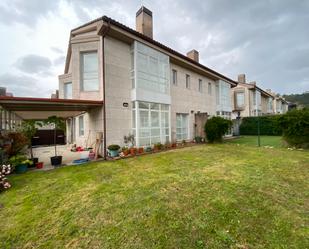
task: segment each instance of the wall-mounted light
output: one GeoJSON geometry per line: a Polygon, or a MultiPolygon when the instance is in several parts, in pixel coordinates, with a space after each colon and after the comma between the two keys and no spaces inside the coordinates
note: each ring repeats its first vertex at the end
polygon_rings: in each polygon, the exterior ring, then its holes
{"type": "Polygon", "coordinates": [[[126,102],[124,102],[123,105],[123,107],[127,107],[126,108],[130,105],[126,102]]]}

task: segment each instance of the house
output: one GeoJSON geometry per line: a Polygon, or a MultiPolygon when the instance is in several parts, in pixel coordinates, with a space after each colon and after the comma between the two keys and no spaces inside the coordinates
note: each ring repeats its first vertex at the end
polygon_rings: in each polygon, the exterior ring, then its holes
{"type": "Polygon", "coordinates": [[[265,91],[257,86],[256,82],[247,83],[245,74],[240,74],[238,77],[238,85],[232,89],[232,94],[233,110],[232,119],[236,119],[238,117],[247,117],[263,115],[267,115],[274,114],[274,107],[275,97],[272,93],[265,91]]]}
{"type": "Polygon", "coordinates": [[[95,142],[101,132],[103,136],[103,149],[112,144],[124,145],[123,135],[134,134],[136,146],[145,146],[160,142],[190,140],[199,135],[203,135],[203,125],[209,116],[214,116],[218,115],[230,119],[232,113],[231,88],[236,86],[237,82],[199,63],[199,52],[193,49],[184,55],[160,43],[153,38],[153,12],[142,6],[136,13],[136,31],[106,16],[101,17],[72,30],[70,36],[64,72],[59,78],[59,99],[102,101],[102,105],[81,114],[67,118],[67,142],[87,147],[95,142]]]}

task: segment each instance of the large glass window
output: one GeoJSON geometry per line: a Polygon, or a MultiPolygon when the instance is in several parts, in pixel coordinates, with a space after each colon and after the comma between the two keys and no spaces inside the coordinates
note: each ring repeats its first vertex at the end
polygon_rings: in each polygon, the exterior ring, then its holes
{"type": "Polygon", "coordinates": [[[169,105],[155,103],[143,102],[139,101],[137,102],[133,102],[133,110],[132,118],[136,120],[132,122],[133,134],[135,134],[136,140],[138,146],[146,146],[154,144],[159,142],[164,143],[170,140],[170,127],[169,116],[170,110],[169,105]]]}
{"type": "Polygon", "coordinates": [[[97,52],[86,52],[81,54],[81,90],[84,91],[97,91],[99,90],[98,69],[98,57],[97,52]]]}
{"type": "Polygon", "coordinates": [[[134,77],[134,82],[132,82],[132,86],[153,92],[168,94],[169,92],[169,82],[170,74],[169,57],[166,55],[143,44],[138,42],[136,42],[134,47],[133,52],[136,57],[136,64],[137,65],[133,64],[136,80],[134,77]]]}
{"type": "Polygon", "coordinates": [[[68,83],[64,83],[64,99],[72,99],[72,83],[70,82],[68,83]]]}
{"type": "Polygon", "coordinates": [[[239,107],[243,107],[244,105],[244,92],[237,92],[235,93],[236,95],[236,106],[239,107]]]}
{"type": "Polygon", "coordinates": [[[176,114],[176,138],[178,141],[183,140],[189,139],[188,138],[188,114],[176,114]]]}
{"type": "Polygon", "coordinates": [[[79,136],[84,136],[84,116],[79,116],[78,120],[79,118],[79,136]]]}

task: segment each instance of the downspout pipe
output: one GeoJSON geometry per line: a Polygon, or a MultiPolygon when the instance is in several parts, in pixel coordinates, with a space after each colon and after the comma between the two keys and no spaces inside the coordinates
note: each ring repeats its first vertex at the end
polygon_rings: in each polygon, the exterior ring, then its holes
{"type": "Polygon", "coordinates": [[[104,39],[110,29],[110,22],[108,22],[107,25],[107,27],[103,25],[99,33],[102,37],[102,70],[103,78],[102,76],[103,82],[103,127],[103,139],[104,153],[104,157],[105,161],[107,159],[106,136],[107,132],[106,131],[106,96],[105,92],[106,88],[105,73],[105,48],[104,39]]]}

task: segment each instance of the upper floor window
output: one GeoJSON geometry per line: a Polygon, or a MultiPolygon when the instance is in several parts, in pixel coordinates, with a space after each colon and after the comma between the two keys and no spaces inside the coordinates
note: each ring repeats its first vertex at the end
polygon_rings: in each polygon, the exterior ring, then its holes
{"type": "Polygon", "coordinates": [[[212,85],[209,81],[208,86],[208,94],[211,95],[212,93],[212,85]]]}
{"type": "Polygon", "coordinates": [[[97,52],[86,52],[81,54],[81,90],[84,91],[98,91],[99,89],[98,68],[98,57],[97,52]]]}
{"type": "Polygon", "coordinates": [[[64,90],[63,88],[64,95],[64,99],[72,99],[72,82],[67,82],[69,83],[64,83],[64,90]]]}
{"type": "Polygon", "coordinates": [[[172,80],[174,85],[177,85],[177,72],[174,68],[172,71],[172,80]]]}
{"type": "Polygon", "coordinates": [[[199,79],[199,92],[203,92],[203,83],[201,79],[199,79]]]}
{"type": "Polygon", "coordinates": [[[237,92],[235,93],[236,95],[236,106],[239,107],[243,107],[244,105],[244,92],[237,92]]]}
{"type": "Polygon", "coordinates": [[[186,88],[189,89],[190,89],[190,75],[186,74],[186,88]]]}

